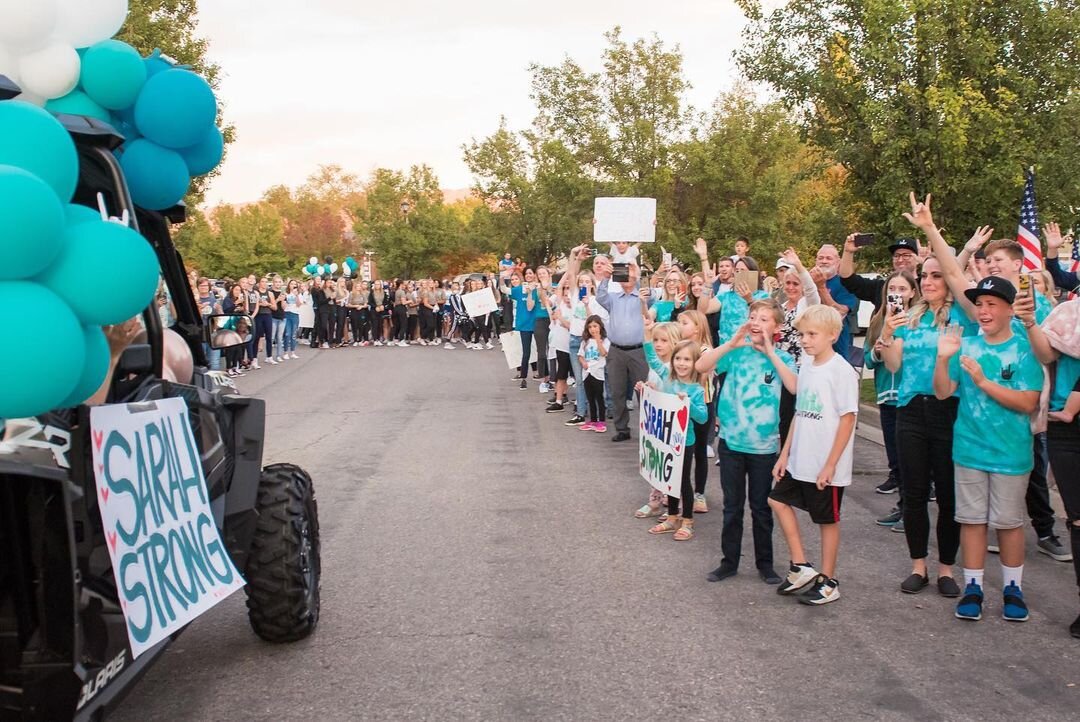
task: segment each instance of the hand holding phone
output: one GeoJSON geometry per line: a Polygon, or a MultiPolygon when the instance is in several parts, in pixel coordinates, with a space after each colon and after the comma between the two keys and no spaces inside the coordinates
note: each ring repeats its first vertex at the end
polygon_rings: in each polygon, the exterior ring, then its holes
{"type": "Polygon", "coordinates": [[[872,245],[875,239],[875,235],[871,233],[857,233],[854,237],[854,245],[860,248],[872,245]]]}

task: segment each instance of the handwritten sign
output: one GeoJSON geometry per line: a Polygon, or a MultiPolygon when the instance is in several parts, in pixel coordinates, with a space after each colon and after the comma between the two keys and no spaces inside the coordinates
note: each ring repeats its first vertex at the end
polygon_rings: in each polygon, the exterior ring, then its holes
{"type": "Polygon", "coordinates": [[[498,308],[492,289],[490,287],[462,295],[462,300],[464,304],[466,312],[470,317],[474,318],[497,312],[498,308]]]}
{"type": "Polygon", "coordinates": [[[689,411],[688,402],[675,395],[656,391],[646,386],[641,399],[639,418],[639,470],[643,478],[655,488],[663,493],[677,498],[681,497],[681,484],[689,411]]]}
{"type": "Polygon", "coordinates": [[[657,210],[656,199],[650,198],[596,198],[594,209],[594,242],[655,242],[657,210]]]}
{"type": "Polygon", "coordinates": [[[133,658],[138,656],[245,585],[219,536],[209,505],[207,488],[184,400],[174,398],[140,404],[100,406],[91,409],[92,452],[99,506],[133,658]]]}
{"type": "MultiPolygon", "coordinates": [[[[500,342],[509,369],[518,369],[521,363],[523,350],[521,338],[521,334],[516,331],[503,333],[499,336],[500,342]]],[[[530,354],[530,358],[534,361],[538,358],[535,343],[535,339],[531,341],[530,354]]]]}

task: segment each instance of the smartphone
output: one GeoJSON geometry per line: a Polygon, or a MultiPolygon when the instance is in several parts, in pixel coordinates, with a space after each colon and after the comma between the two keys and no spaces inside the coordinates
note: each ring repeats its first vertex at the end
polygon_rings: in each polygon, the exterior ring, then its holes
{"type": "Polygon", "coordinates": [[[854,245],[861,248],[872,244],[875,239],[875,235],[871,233],[867,234],[860,233],[855,235],[854,240],[854,245]]]}
{"type": "Polygon", "coordinates": [[[588,289],[585,287],[581,287],[580,286],[578,296],[579,294],[579,300],[583,300],[586,298],[588,289]]]}
{"type": "Polygon", "coordinates": [[[895,315],[903,312],[904,308],[904,303],[903,296],[899,294],[891,294],[893,293],[887,295],[887,305],[890,315],[895,315]]]}
{"type": "Polygon", "coordinates": [[[662,261],[664,266],[670,268],[672,263],[672,257],[671,253],[664,252],[662,256],[662,261]]]}
{"type": "Polygon", "coordinates": [[[585,256],[588,258],[594,257],[598,255],[598,249],[594,248],[587,248],[586,251],[585,256]]]}
{"type": "Polygon", "coordinates": [[[735,283],[740,283],[746,285],[750,290],[752,292],[760,290],[760,273],[752,270],[748,270],[744,271],[735,271],[735,283]]]}
{"type": "Polygon", "coordinates": [[[618,283],[626,283],[630,281],[629,263],[613,263],[612,266],[613,270],[611,280],[618,283]]]}
{"type": "Polygon", "coordinates": [[[1030,293],[1031,285],[1031,278],[1030,274],[1024,273],[1019,275],[1019,292],[1026,294],[1030,293]]]}

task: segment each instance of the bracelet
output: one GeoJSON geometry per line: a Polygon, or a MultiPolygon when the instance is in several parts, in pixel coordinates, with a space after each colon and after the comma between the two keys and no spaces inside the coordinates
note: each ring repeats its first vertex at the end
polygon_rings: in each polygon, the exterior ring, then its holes
{"type": "Polygon", "coordinates": [[[1023,326],[1027,329],[1033,328],[1032,327],[1036,324],[1034,320],[1029,320],[1031,321],[1023,321],[1023,326]]]}
{"type": "Polygon", "coordinates": [[[891,347],[892,343],[893,343],[893,339],[891,338],[887,340],[879,337],[878,342],[883,347],[891,347]]]}

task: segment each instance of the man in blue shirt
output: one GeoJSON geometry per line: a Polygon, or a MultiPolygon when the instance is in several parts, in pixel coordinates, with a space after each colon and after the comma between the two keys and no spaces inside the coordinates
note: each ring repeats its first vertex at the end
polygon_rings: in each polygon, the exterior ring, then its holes
{"type": "Polygon", "coordinates": [[[617,434],[612,439],[613,443],[630,440],[629,423],[629,413],[623,390],[647,379],[648,368],[643,348],[644,336],[644,321],[643,312],[651,298],[647,298],[644,303],[639,293],[640,270],[636,263],[631,263],[629,282],[619,284],[623,293],[616,293],[614,289],[609,290],[612,268],[610,261],[606,258],[597,257],[594,263],[594,273],[599,281],[596,298],[599,304],[609,312],[610,318],[607,329],[611,345],[607,358],[605,373],[612,393],[613,418],[617,434]]]}
{"type": "Polygon", "coordinates": [[[817,255],[815,268],[811,269],[810,273],[816,284],[823,304],[832,307],[840,313],[844,321],[840,335],[833,347],[834,351],[846,359],[850,359],[852,340],[849,324],[849,315],[858,313],[859,301],[844,285],[838,274],[841,256],[835,246],[827,244],[822,246],[817,255]]]}

